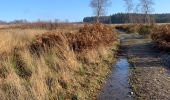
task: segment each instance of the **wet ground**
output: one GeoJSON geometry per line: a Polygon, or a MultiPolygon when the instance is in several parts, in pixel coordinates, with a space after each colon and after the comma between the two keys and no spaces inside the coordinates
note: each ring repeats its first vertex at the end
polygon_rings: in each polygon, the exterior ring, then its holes
{"type": "Polygon", "coordinates": [[[131,91],[129,83],[129,77],[128,79],[129,73],[129,69],[130,65],[127,59],[128,58],[122,57],[120,57],[117,62],[116,65],[113,66],[113,68],[112,72],[109,77],[107,81],[106,82],[105,87],[104,85],[103,89],[98,98],[98,100],[126,100],[124,99],[129,100],[133,100],[131,95],[131,91]]]}
{"type": "MultiPolygon", "coordinates": [[[[113,65],[112,73],[109,76],[106,82],[103,87],[102,91],[101,92],[97,98],[99,100],[133,100],[133,93],[130,87],[129,80],[130,73],[130,69],[131,65],[130,65],[126,55],[125,56],[126,52],[123,49],[125,48],[121,47],[120,49],[121,53],[120,51],[117,62],[115,65],[113,65]]],[[[124,42],[124,40],[128,39],[126,38],[131,38],[132,37],[122,33],[119,35],[124,35],[119,37],[120,41],[124,42]]],[[[133,36],[136,37],[136,36],[137,35],[133,36]]]]}
{"type": "Polygon", "coordinates": [[[104,85],[102,91],[98,97],[98,100],[137,100],[170,100],[170,70],[168,66],[170,65],[170,57],[168,53],[164,53],[159,50],[156,48],[154,43],[152,43],[151,39],[135,34],[126,34],[122,32],[120,32],[119,36],[121,40],[120,56],[121,56],[118,60],[116,65],[113,66],[113,70],[108,79],[104,85]]]}
{"type": "Polygon", "coordinates": [[[170,79],[169,70],[168,66],[170,62],[169,58],[168,53],[163,52],[159,50],[151,40],[152,39],[141,37],[143,36],[139,36],[139,38],[130,35],[128,35],[132,37],[127,39],[123,41],[121,45],[122,45],[123,51],[127,56],[129,60],[129,61],[133,67],[132,68],[130,79],[130,85],[132,88],[133,93],[134,91],[135,97],[134,99],[141,100],[169,100],[170,98],[170,79]]]}

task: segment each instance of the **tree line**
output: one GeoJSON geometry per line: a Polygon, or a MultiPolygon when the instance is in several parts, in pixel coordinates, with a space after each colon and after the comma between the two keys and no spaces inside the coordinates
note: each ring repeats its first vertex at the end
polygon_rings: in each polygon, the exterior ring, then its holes
{"type": "Polygon", "coordinates": [[[126,8],[126,13],[122,14],[121,13],[115,14],[111,16],[104,16],[108,10],[105,9],[111,5],[111,0],[91,0],[90,5],[94,12],[95,16],[96,17],[88,17],[84,18],[83,22],[95,22],[100,23],[98,22],[111,23],[145,23],[149,24],[153,23],[155,19],[154,19],[156,15],[153,15],[150,13],[154,11],[153,10],[154,0],[138,0],[138,3],[134,3],[134,0],[123,0],[126,8]]]}
{"type": "MultiPolygon", "coordinates": [[[[114,14],[109,16],[100,16],[99,21],[99,22],[107,24],[112,24],[119,23],[117,24],[130,23],[144,23],[145,19],[146,21],[145,16],[145,14],[135,13],[116,13],[118,14],[114,14]],[[130,20],[132,21],[129,21],[129,16],[131,17],[130,20]]],[[[151,23],[152,22],[161,23],[170,23],[170,13],[165,13],[167,14],[149,14],[150,18],[151,23]]],[[[91,16],[93,17],[85,17],[83,20],[83,22],[92,23],[96,21],[96,16],[91,16]]]]}

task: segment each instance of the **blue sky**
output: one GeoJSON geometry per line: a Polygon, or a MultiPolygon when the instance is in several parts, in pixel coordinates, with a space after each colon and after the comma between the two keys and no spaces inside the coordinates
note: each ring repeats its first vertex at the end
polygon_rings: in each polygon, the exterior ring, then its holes
{"type": "MultiPolygon", "coordinates": [[[[67,19],[70,21],[82,21],[83,17],[90,16],[94,15],[93,14],[93,12],[89,6],[89,4],[90,0],[1,0],[0,7],[0,20],[10,21],[16,19],[26,19],[31,21],[35,21],[38,19],[47,20],[51,20],[58,19],[63,20],[63,21],[67,19]]],[[[155,1],[154,10],[155,13],[170,13],[170,8],[169,3],[170,5],[170,0],[153,0],[155,1]]],[[[108,15],[119,12],[125,12],[125,9],[123,0],[112,0],[112,6],[109,7],[107,13],[108,15]]]]}

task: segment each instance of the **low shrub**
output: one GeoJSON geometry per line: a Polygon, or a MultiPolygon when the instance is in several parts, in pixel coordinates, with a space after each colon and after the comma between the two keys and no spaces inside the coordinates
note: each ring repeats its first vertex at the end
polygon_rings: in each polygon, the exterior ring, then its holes
{"type": "Polygon", "coordinates": [[[152,32],[155,28],[155,26],[153,25],[141,25],[143,24],[139,25],[140,24],[136,25],[135,24],[133,25],[119,25],[115,27],[117,29],[123,31],[127,33],[139,33],[141,35],[148,35],[152,33],[152,32]]]}
{"type": "Polygon", "coordinates": [[[147,35],[151,34],[154,29],[154,26],[152,25],[141,25],[139,28],[138,33],[141,35],[147,35]]]}
{"type": "Polygon", "coordinates": [[[127,29],[127,25],[116,25],[115,27],[117,30],[126,31],[127,29]]]}
{"type": "Polygon", "coordinates": [[[119,25],[115,27],[116,29],[129,33],[136,33],[138,31],[139,27],[139,25],[119,25]]]}
{"type": "Polygon", "coordinates": [[[154,41],[158,44],[159,48],[166,50],[170,50],[170,26],[166,25],[161,26],[157,27],[155,31],[151,34],[151,37],[153,40],[154,41]]]}
{"type": "Polygon", "coordinates": [[[58,45],[69,45],[70,49],[73,49],[73,51],[81,51],[85,49],[91,49],[96,47],[100,45],[109,45],[116,41],[116,33],[112,27],[106,25],[100,24],[95,24],[93,25],[84,25],[84,27],[80,28],[78,33],[46,33],[36,37],[35,41],[31,44],[30,49],[31,47],[31,51],[37,51],[35,52],[40,51],[49,50],[47,49],[55,46],[58,45]]]}
{"type": "Polygon", "coordinates": [[[47,51],[51,49],[49,48],[52,48],[58,45],[62,46],[63,47],[68,44],[66,43],[67,41],[65,34],[61,33],[56,33],[58,34],[54,33],[50,32],[51,33],[46,33],[41,35],[37,35],[35,40],[33,41],[29,47],[30,51],[33,53],[39,54],[38,55],[44,51],[47,51]]]}
{"type": "Polygon", "coordinates": [[[108,45],[114,42],[115,40],[116,42],[116,33],[113,29],[112,27],[106,25],[100,24],[95,24],[93,25],[85,25],[84,27],[80,28],[79,33],[76,34],[70,38],[69,39],[70,46],[71,46],[74,51],[80,51],[84,49],[87,49],[94,48],[100,45],[108,45]]]}

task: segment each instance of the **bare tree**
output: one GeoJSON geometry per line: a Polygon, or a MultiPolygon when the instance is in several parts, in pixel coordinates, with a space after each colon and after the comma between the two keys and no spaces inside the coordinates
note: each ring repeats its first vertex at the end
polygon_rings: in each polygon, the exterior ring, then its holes
{"type": "Polygon", "coordinates": [[[99,22],[100,15],[101,16],[106,14],[106,9],[109,5],[110,7],[111,1],[109,0],[91,0],[90,5],[94,11],[94,12],[96,16],[96,21],[99,22]]]}
{"type": "Polygon", "coordinates": [[[140,0],[140,3],[142,8],[142,12],[143,12],[145,16],[143,17],[145,17],[144,20],[145,23],[150,23],[151,22],[151,18],[150,13],[151,13],[153,8],[152,7],[154,4],[153,0],[140,0]]]}
{"type": "Polygon", "coordinates": [[[124,0],[126,8],[126,9],[128,16],[128,23],[131,23],[133,19],[131,15],[131,14],[133,10],[133,1],[131,0],[124,0]]]}
{"type": "Polygon", "coordinates": [[[143,23],[144,21],[143,20],[144,18],[140,11],[141,6],[142,5],[138,4],[134,7],[134,12],[133,10],[134,14],[134,19],[133,17],[134,23],[138,24],[136,23],[143,23]]]}

